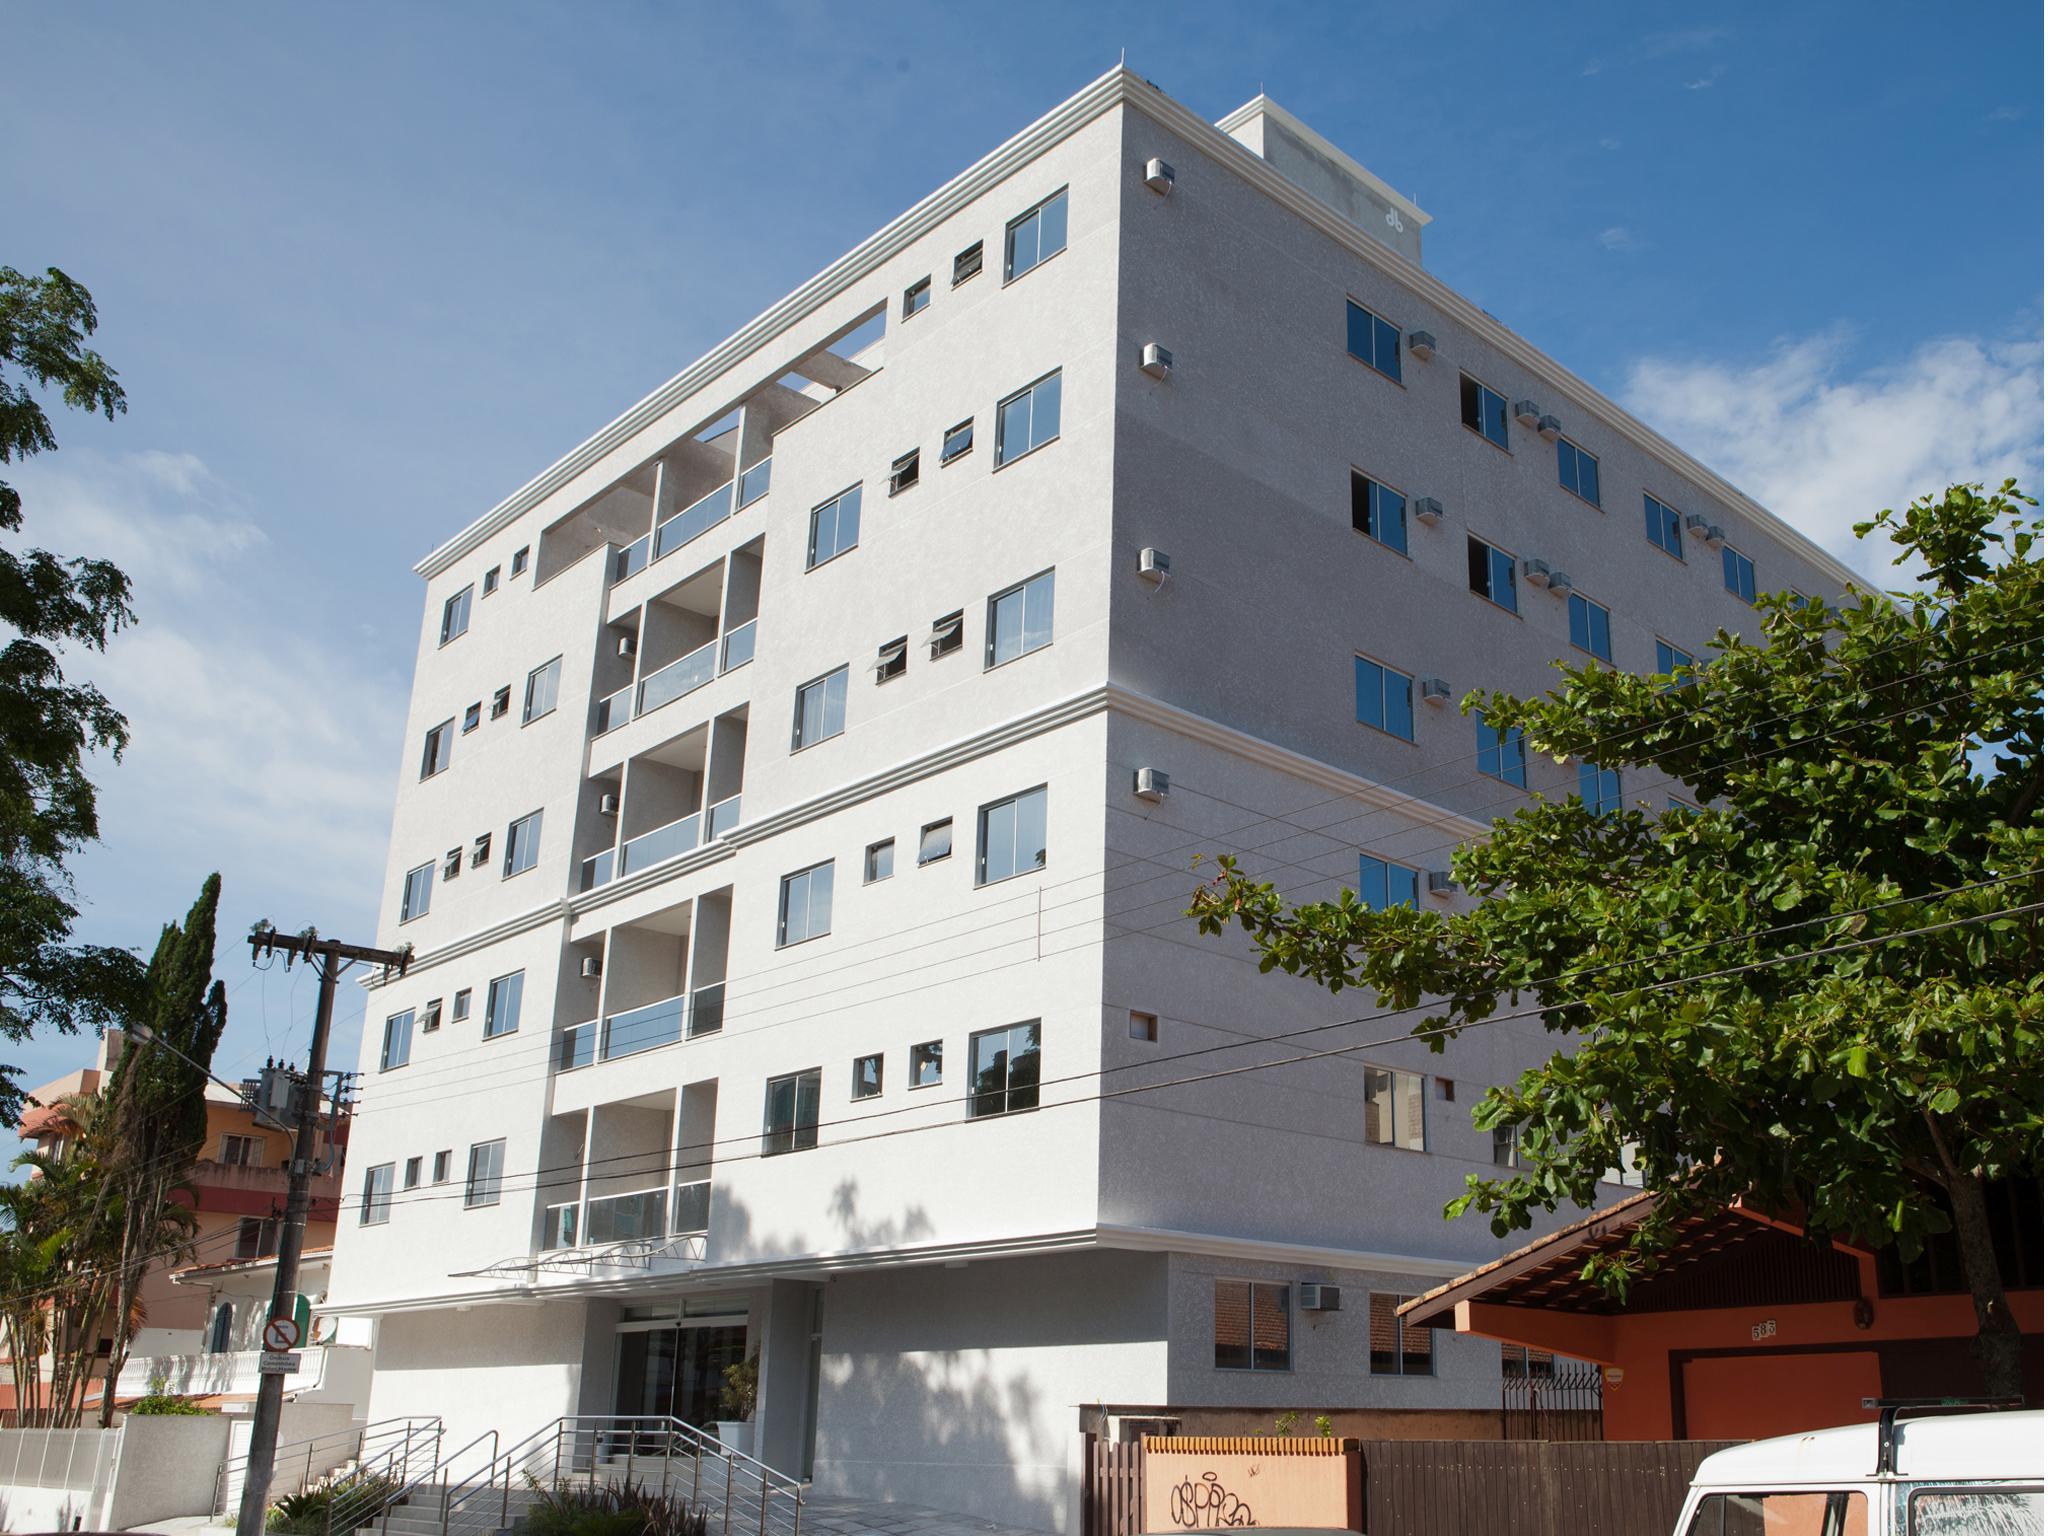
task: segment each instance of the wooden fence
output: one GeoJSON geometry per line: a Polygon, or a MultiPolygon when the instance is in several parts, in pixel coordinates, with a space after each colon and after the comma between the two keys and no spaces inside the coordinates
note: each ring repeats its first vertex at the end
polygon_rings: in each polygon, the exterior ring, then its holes
{"type": "MultiPolygon", "coordinates": [[[[1511,1536],[1665,1536],[1677,1520],[1691,1477],[1704,1457],[1737,1441],[1646,1442],[1368,1441],[1363,1442],[1365,1530],[1368,1536],[1465,1536],[1480,1531],[1511,1536]]],[[[1147,1529],[1142,1503],[1143,1453],[1141,1445],[1109,1443],[1090,1436],[1086,1445],[1082,1536],[1138,1536],[1147,1529]]]]}

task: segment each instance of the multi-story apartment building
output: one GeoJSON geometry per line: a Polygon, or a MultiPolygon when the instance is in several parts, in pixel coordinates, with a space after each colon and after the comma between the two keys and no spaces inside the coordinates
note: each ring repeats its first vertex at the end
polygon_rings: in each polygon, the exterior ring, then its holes
{"type": "MultiPolygon", "coordinates": [[[[1240,942],[1200,940],[1184,917],[1194,855],[1234,852],[1302,897],[1352,885],[1376,900],[1448,903],[1447,852],[1533,793],[1580,793],[1580,775],[1492,737],[1454,702],[1469,687],[1544,690],[1559,658],[1652,672],[1752,623],[1756,588],[1839,589],[1840,565],[1423,269],[1418,208],[1263,97],[1214,126],[1123,69],[1100,79],[887,225],[432,553],[379,939],[415,947],[407,975],[372,987],[352,1179],[330,1305],[379,1319],[372,1414],[443,1413],[453,1444],[490,1425],[515,1436],[561,1413],[715,1416],[722,1367],[759,1354],[758,1452],[821,1488],[886,1495],[1054,1529],[1071,1523],[1081,1427],[1171,1417],[1191,1428],[1250,1428],[1289,1408],[1424,1433],[1482,1432],[1499,1402],[1500,1352],[1483,1341],[1402,1336],[1391,1305],[1499,1251],[1481,1221],[1444,1222],[1442,1204],[1499,1154],[1468,1116],[1475,1096],[1553,1047],[1513,1021],[1430,1054],[1396,1017],[1304,1034],[1371,1009],[1258,971],[1240,942]]],[[[1587,793],[1666,805],[1672,786],[1594,778],[1587,793]]]]}

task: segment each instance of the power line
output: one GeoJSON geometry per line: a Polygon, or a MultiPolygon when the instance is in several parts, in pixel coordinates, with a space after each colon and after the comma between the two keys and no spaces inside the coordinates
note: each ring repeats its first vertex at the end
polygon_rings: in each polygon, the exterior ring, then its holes
{"type": "MultiPolygon", "coordinates": [[[[434,1083],[459,1076],[468,1086],[522,1072],[538,1057],[557,1052],[560,1038],[552,1034],[533,1045],[489,1052],[494,1059],[489,1068],[481,1072],[464,1066],[459,1059],[420,1073],[408,1073],[408,1081],[394,1088],[384,1088],[378,1084],[367,1085],[360,1103],[367,1110],[373,1103],[388,1108],[427,1094],[434,1083]]],[[[756,1025],[745,1031],[721,1029],[729,1037],[787,1027],[823,1016],[896,1000],[941,985],[947,985],[1013,967],[1019,962],[1009,962],[872,997],[820,1009],[808,1009],[800,1016],[769,1024],[756,1025]]],[[[1044,927],[1041,920],[1032,934],[998,941],[974,950],[947,956],[921,965],[893,970],[887,978],[873,978],[872,981],[893,980],[922,971],[934,970],[995,953],[1022,943],[1029,936],[1041,940],[1066,932],[1097,927],[1098,919],[1090,915],[1077,922],[1044,927]]],[[[820,991],[770,1002],[761,1002],[750,1008],[734,1008],[730,1003],[738,983],[742,988],[751,978],[751,973],[726,980],[728,1002],[721,1015],[723,1024],[797,1008],[815,1001],[839,996],[850,987],[871,983],[845,983],[820,991]]],[[[1102,899],[1105,903],[1111,894],[1122,894],[1139,886],[1160,879],[1163,875],[1146,875],[1124,883],[1113,892],[1107,889],[1098,897],[1093,894],[1057,902],[1042,910],[1056,911],[1102,899]]],[[[883,955],[852,960],[803,980],[807,982],[867,965],[876,965],[907,951],[892,951],[883,955]]],[[[1320,836],[1339,846],[1348,846],[1350,841],[1333,838],[1327,833],[1285,822],[1293,830],[1258,846],[1260,850],[1288,841],[1291,835],[1320,836]]],[[[1725,771],[1739,763],[1774,755],[1782,749],[1772,746],[1712,765],[1710,771],[1725,771]]],[[[1186,875],[1192,871],[1166,865],[1161,858],[1121,848],[1118,853],[1128,859],[1136,859],[1158,865],[1163,873],[1186,875]]],[[[1309,880],[1284,889],[1295,890],[1342,877],[1296,864],[1289,867],[1301,869],[1309,876],[1309,880]]],[[[1855,721],[1838,728],[1842,730],[1876,725],[1902,714],[1914,713],[1926,706],[1916,705],[1893,715],[1855,721]]],[[[1120,936],[1137,936],[1170,926],[1180,920],[1177,914],[1163,922],[1144,929],[1128,930],[1120,936]]],[[[1109,870],[1107,864],[1103,868],[1059,883],[1069,884],[1082,879],[1109,878],[1109,870]]],[[[1502,800],[1525,803],[1530,799],[1528,792],[1518,789],[1502,800]]],[[[1140,903],[1126,911],[1136,911],[1169,898],[1163,895],[1140,903]]],[[[477,1046],[464,1048],[469,1054],[489,1048],[489,1041],[481,1041],[477,1046]]],[[[855,941],[839,954],[863,944],[880,942],[886,935],[873,940],[855,941]]],[[[1649,787],[1679,783],[1676,779],[1653,780],[1649,787]]],[[[1100,922],[1112,922],[1120,915],[1105,911],[1100,922]]],[[[979,929],[984,933],[996,925],[984,918],[979,929]]],[[[1210,840],[1197,836],[1187,846],[1198,846],[1210,840]]],[[[976,930],[969,929],[953,938],[967,938],[976,934],[976,930]]],[[[1262,818],[1269,822],[1284,821],[1283,817],[1271,815],[1262,818]]],[[[1028,914],[1020,914],[1006,922],[1023,922],[1028,914]]],[[[1815,733],[1811,741],[1836,732],[1815,733]]],[[[753,995],[742,990],[739,995],[751,999],[753,995]]],[[[912,950],[930,946],[917,944],[912,950]]],[[[1454,841],[1441,846],[1457,846],[1454,841]]],[[[798,985],[803,983],[785,983],[777,985],[798,985]]]]}

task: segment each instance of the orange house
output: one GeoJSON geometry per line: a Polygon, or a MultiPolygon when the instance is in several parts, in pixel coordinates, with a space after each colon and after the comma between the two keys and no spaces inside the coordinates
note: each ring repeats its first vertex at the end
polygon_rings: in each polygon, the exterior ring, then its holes
{"type": "MultiPolygon", "coordinates": [[[[1656,1197],[1638,1193],[1401,1306],[1406,1325],[1444,1328],[1594,1362],[1602,1367],[1604,1435],[1610,1440],[1749,1439],[1875,1419],[1863,1398],[1980,1394],[1984,1389],[1971,1346],[1976,1324],[1950,1240],[1936,1241],[1912,1267],[1847,1243],[1819,1243],[1797,1228],[1740,1205],[1680,1223],[1677,1242],[1657,1271],[1632,1283],[1624,1304],[1581,1274],[1590,1257],[1619,1249],[1656,1197]]],[[[2042,1402],[2042,1189],[2035,1179],[1996,1188],[1994,1212],[2012,1308],[2028,1343],[2031,1404],[2042,1402]]]]}
{"type": "MultiPolygon", "coordinates": [[[[146,1319],[130,1349],[134,1357],[196,1353],[212,1348],[213,1317],[204,1292],[171,1283],[171,1270],[185,1263],[209,1264],[274,1255],[286,1198],[292,1136],[259,1120],[249,1105],[227,1088],[211,1083],[206,1086],[207,1134],[199,1156],[183,1175],[186,1188],[172,1196],[193,1211],[197,1227],[190,1256],[152,1267],[140,1291],[146,1319]]],[[[123,1035],[112,1031],[100,1041],[95,1064],[32,1090],[17,1130],[34,1150],[62,1158],[78,1134],[61,1107],[66,1096],[100,1092],[126,1041],[123,1035]]],[[[305,1243],[308,1249],[332,1246],[338,1216],[349,1121],[345,1114],[334,1130],[332,1168],[314,1179],[305,1243]]]]}

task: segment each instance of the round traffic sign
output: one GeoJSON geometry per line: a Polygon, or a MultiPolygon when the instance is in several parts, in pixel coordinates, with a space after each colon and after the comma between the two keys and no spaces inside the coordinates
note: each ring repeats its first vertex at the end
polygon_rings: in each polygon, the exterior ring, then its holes
{"type": "Polygon", "coordinates": [[[300,1337],[300,1330],[296,1319],[290,1316],[273,1316],[266,1321],[263,1331],[264,1348],[273,1352],[287,1352],[298,1345],[300,1337]]]}

